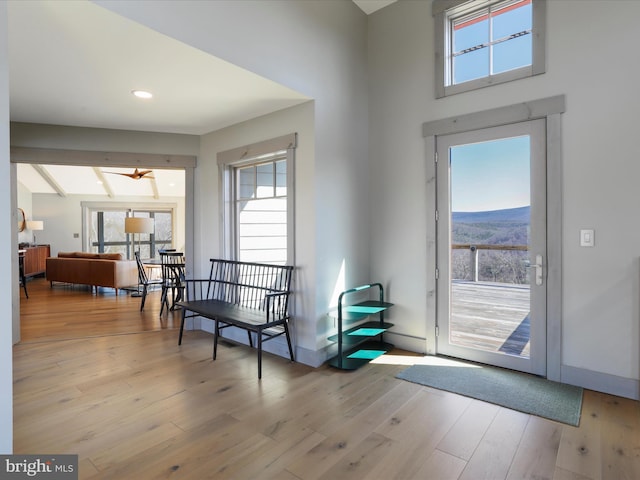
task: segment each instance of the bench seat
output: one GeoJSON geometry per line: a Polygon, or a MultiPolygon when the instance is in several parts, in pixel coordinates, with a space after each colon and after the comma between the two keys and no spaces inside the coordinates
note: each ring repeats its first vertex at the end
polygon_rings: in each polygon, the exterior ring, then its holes
{"type": "Polygon", "coordinates": [[[223,301],[204,299],[206,300],[183,301],[176,303],[186,310],[197,313],[201,316],[212,319],[217,318],[231,322],[237,327],[250,330],[254,330],[268,328],[283,324],[285,319],[279,319],[268,321],[266,312],[250,308],[227,303],[223,301]]]}

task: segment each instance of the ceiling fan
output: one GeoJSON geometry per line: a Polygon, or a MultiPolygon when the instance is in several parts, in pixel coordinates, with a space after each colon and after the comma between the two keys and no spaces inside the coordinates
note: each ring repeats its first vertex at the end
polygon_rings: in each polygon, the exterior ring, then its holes
{"type": "Polygon", "coordinates": [[[149,179],[153,179],[154,177],[150,175],[152,172],[152,170],[138,170],[136,167],[133,173],[106,172],[103,173],[106,173],[119,175],[126,176],[135,180],[139,180],[145,178],[149,179]]]}

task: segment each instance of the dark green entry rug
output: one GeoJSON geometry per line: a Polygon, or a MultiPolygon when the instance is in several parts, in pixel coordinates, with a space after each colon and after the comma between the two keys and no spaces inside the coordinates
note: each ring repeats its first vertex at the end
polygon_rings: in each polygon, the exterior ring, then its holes
{"type": "Polygon", "coordinates": [[[582,388],[550,381],[542,378],[509,370],[481,365],[452,362],[455,366],[441,365],[414,365],[399,373],[396,377],[415,383],[455,393],[567,424],[577,426],[580,419],[583,392],[582,388]]]}

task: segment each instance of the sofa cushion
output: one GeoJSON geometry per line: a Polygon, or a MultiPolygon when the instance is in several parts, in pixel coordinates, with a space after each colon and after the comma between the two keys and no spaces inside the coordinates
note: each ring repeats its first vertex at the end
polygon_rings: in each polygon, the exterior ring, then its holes
{"type": "Polygon", "coordinates": [[[121,253],[103,253],[81,252],[58,252],[58,258],[75,258],[94,259],[117,260],[123,260],[124,258],[121,253]]]}
{"type": "Polygon", "coordinates": [[[98,255],[97,259],[114,260],[122,260],[124,259],[122,254],[120,253],[102,253],[98,255]]]}
{"type": "Polygon", "coordinates": [[[77,252],[59,252],[58,255],[59,258],[75,258],[75,256],[77,252]]]}

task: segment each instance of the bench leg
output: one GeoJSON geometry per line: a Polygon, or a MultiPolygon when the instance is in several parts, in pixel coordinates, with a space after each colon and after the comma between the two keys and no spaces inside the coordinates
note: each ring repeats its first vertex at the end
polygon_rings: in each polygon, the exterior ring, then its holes
{"type": "MultiPolygon", "coordinates": [[[[141,313],[143,311],[146,300],[147,293],[148,293],[147,287],[146,283],[144,286],[143,284],[143,289],[141,295],[141,302],[140,309],[141,313]]],[[[138,285],[138,289],[139,291],[139,287],[138,285]]]]}
{"type": "Polygon", "coordinates": [[[220,331],[219,327],[219,323],[217,319],[214,320],[215,323],[214,332],[214,341],[213,356],[213,360],[216,360],[218,339],[220,331]]]}
{"type": "Polygon", "coordinates": [[[257,335],[257,339],[258,361],[258,379],[261,379],[262,371],[262,331],[258,329],[257,335]]]}
{"type": "Polygon", "coordinates": [[[285,321],[284,326],[284,327],[286,338],[288,345],[290,356],[291,361],[295,361],[294,359],[294,355],[291,341],[289,331],[288,325],[285,321]]]}
{"type": "Polygon", "coordinates": [[[169,290],[163,285],[161,293],[161,305],[160,316],[162,316],[165,306],[167,307],[167,312],[169,309],[167,294],[167,290],[169,290]]]}
{"type": "MultiPolygon", "coordinates": [[[[184,309],[182,309],[181,314],[181,324],[179,334],[179,340],[178,345],[181,345],[182,340],[183,336],[184,326],[185,322],[186,310],[184,309]]],[[[146,290],[146,285],[145,288],[146,290]]]]}

